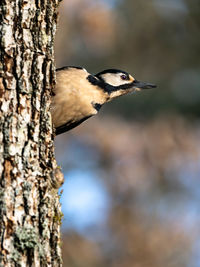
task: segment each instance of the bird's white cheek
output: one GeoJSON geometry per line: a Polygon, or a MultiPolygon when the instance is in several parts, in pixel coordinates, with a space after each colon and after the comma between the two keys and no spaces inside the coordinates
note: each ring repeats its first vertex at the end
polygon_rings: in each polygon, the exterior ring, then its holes
{"type": "Polygon", "coordinates": [[[119,97],[123,95],[130,94],[138,91],[142,91],[141,90],[140,88],[133,88],[135,87],[132,88],[123,90],[119,90],[115,91],[110,94],[110,98],[109,101],[113,99],[114,98],[119,97]]]}
{"type": "Polygon", "coordinates": [[[120,75],[114,75],[111,73],[107,73],[103,75],[102,76],[102,77],[106,83],[110,84],[108,85],[117,86],[121,86],[119,85],[130,83],[127,81],[122,81],[120,75]]]}
{"type": "Polygon", "coordinates": [[[118,91],[113,91],[110,95],[110,99],[118,97],[124,94],[123,90],[116,90],[118,91]]]}

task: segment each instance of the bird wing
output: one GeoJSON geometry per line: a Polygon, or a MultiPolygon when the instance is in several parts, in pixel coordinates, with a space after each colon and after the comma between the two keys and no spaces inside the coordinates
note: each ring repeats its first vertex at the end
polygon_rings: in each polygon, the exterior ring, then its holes
{"type": "Polygon", "coordinates": [[[60,126],[56,128],[56,135],[58,135],[70,130],[74,128],[86,120],[92,116],[93,115],[85,117],[84,118],[78,121],[73,122],[69,122],[66,124],[60,126]]]}

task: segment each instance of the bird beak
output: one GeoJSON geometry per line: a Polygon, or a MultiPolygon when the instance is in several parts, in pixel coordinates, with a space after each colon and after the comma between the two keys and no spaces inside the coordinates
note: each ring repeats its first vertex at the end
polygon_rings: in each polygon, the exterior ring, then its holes
{"type": "Polygon", "coordinates": [[[143,89],[149,89],[157,87],[155,84],[148,83],[135,80],[134,79],[133,86],[137,92],[138,91],[139,91],[143,89]]]}
{"type": "MultiPolygon", "coordinates": [[[[128,85],[130,87],[126,88],[127,87],[123,88],[119,89],[121,90],[112,91],[109,95],[109,100],[107,100],[107,102],[112,100],[114,98],[131,93],[138,91],[140,91],[144,89],[148,89],[155,88],[156,86],[156,85],[149,83],[141,82],[136,80],[132,80],[134,81],[128,85]]],[[[126,86],[126,85],[127,84],[123,85],[126,86]]]]}

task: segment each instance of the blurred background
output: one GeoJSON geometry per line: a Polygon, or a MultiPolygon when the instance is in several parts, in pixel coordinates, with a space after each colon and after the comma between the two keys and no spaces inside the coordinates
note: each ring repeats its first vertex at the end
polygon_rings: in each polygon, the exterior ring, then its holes
{"type": "Polygon", "coordinates": [[[83,66],[92,74],[108,68],[117,68],[129,72],[139,80],[151,82],[159,86],[155,89],[145,91],[120,98],[104,106],[98,115],[68,133],[58,136],[55,141],[57,161],[65,175],[65,183],[62,188],[61,199],[64,216],[62,228],[63,234],[63,254],[64,266],[89,267],[200,267],[200,119],[200,0],[106,0],[63,0],[60,6],[60,16],[56,40],[56,60],[57,68],[66,65],[83,66]]]}

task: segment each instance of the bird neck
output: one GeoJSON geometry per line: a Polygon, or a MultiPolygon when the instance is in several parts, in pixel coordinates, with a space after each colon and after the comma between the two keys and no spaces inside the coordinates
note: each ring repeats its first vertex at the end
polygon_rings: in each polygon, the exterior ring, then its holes
{"type": "Polygon", "coordinates": [[[97,86],[98,87],[102,90],[103,88],[104,93],[109,94],[113,91],[117,90],[115,88],[115,87],[109,84],[104,82],[103,79],[102,79],[98,77],[98,78],[92,75],[89,75],[87,78],[89,82],[93,85],[97,86]]]}

